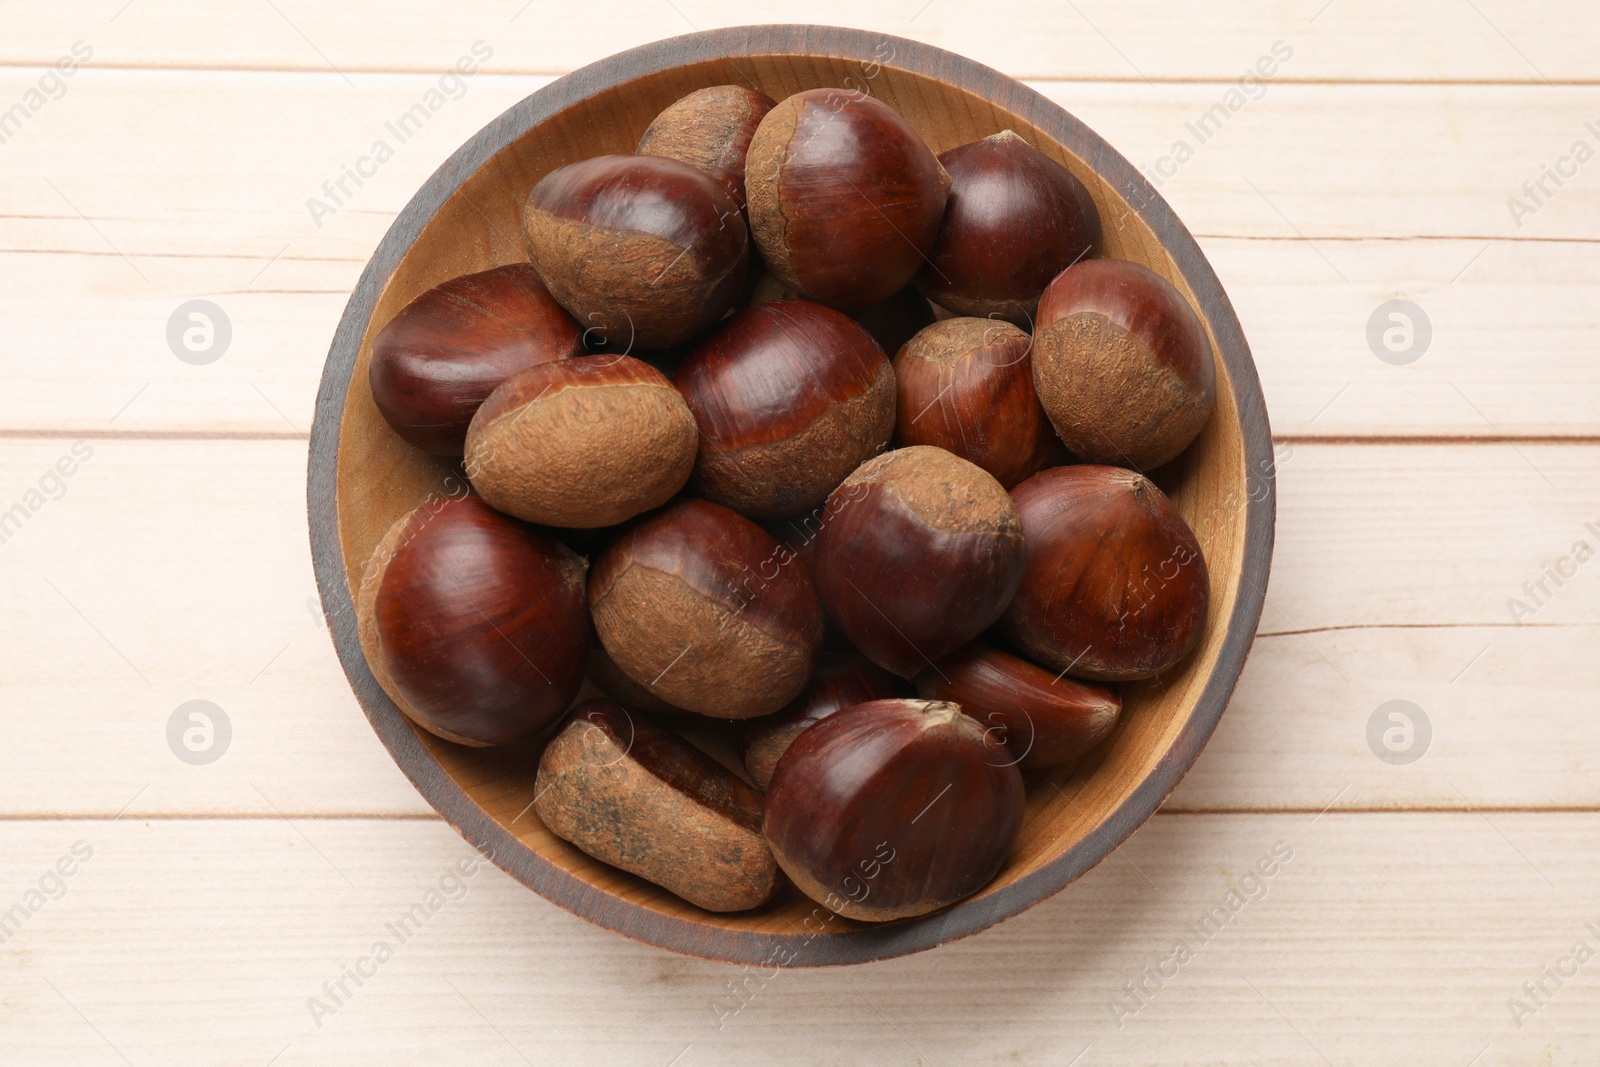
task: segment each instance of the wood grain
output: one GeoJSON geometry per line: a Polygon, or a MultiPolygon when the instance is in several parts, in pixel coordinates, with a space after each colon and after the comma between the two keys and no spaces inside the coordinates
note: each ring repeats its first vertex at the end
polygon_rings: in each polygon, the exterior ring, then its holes
{"type": "MultiPolygon", "coordinates": [[[[357,91],[333,75],[80,70],[66,97],[42,110],[2,148],[0,265],[11,283],[0,292],[0,357],[10,386],[0,398],[0,429],[305,434],[326,346],[362,265],[411,191],[472,132],[549,79],[496,76],[487,67],[404,144],[335,214],[312,219],[306,202],[357,162],[431,83],[415,76],[356,75],[357,91]],[[216,301],[233,320],[233,345],[220,361],[200,368],[179,362],[165,344],[166,323],[180,302],[199,297],[216,301]],[[250,115],[249,138],[226,135],[233,114],[250,115]],[[182,112],[185,125],[152,118],[182,112]]],[[[1593,90],[1393,87],[1378,109],[1365,93],[1323,86],[1274,86],[1161,187],[1219,272],[1251,343],[1280,435],[1600,435],[1600,328],[1590,311],[1600,184],[1581,175],[1518,231],[1503,202],[1597,114],[1593,90]],[[1419,302],[1433,323],[1432,348],[1410,367],[1381,363],[1367,346],[1367,322],[1379,304],[1397,297],[1419,302]],[[1395,142],[1408,144],[1407,181],[1393,183],[1395,142]]],[[[1073,84],[1040,86],[1139,165],[1153,166],[1217,96],[1211,86],[1073,84]]],[[[0,101],[25,90],[28,72],[0,69],[0,101]]]]}
{"type": "MultiPolygon", "coordinates": [[[[1600,684],[1591,650],[1600,621],[1593,560],[1518,625],[1506,605],[1581,538],[1600,550],[1585,522],[1600,524],[1600,448],[1572,445],[1518,446],[1562,488],[1554,490],[1508,445],[1295,445],[1278,472],[1282,515],[1261,633],[1219,731],[1168,806],[1206,810],[1319,809],[1349,784],[1340,807],[1600,807],[1592,695],[1600,684]],[[1428,757],[1410,768],[1382,765],[1366,747],[1365,724],[1379,703],[1410,699],[1432,717],[1435,739],[1428,757]]],[[[334,658],[320,615],[305,537],[302,441],[91,440],[94,456],[0,550],[0,640],[19,700],[52,729],[17,729],[0,748],[0,818],[116,812],[149,782],[127,812],[138,815],[271,817],[271,803],[298,817],[426,815],[431,812],[373,737],[334,658]],[[212,699],[234,719],[234,748],[210,769],[184,766],[166,748],[164,724],[179,703],[212,699]],[[58,771],[63,736],[72,738],[73,774],[58,771]]],[[[9,508],[69,448],[70,439],[9,440],[0,456],[0,503],[9,508]]]]}
{"type": "Polygon", "coordinates": [[[7,906],[78,840],[94,850],[59,900],[46,904],[0,951],[0,1057],[32,1065],[169,1062],[285,1065],[438,1059],[488,1064],[835,1064],[1147,1063],[1276,1067],[1385,1062],[1460,1067],[1491,1046],[1478,1063],[1582,1065],[1600,1055],[1600,992],[1585,966],[1518,1029],[1505,1003],[1584,938],[1592,948],[1600,817],[1593,814],[1300,815],[1158,816],[1082,881],[1021,917],[937,952],[843,971],[739,968],[670,956],[588,925],[545,903],[490,866],[462,878],[475,855],[442,823],[43,822],[0,826],[0,874],[7,906]],[[359,962],[370,975],[315,1020],[309,1002],[359,962]],[[1205,941],[1188,928],[1237,891],[1244,904],[1205,941]],[[1136,1013],[1112,1014],[1124,984],[1143,980],[1153,992],[1136,1013]],[[1150,978],[1181,938],[1193,956],[1157,989],[1150,978]],[[387,927],[421,904],[403,945],[387,927]],[[1245,879],[1276,847],[1291,858],[1245,879]],[[381,939],[394,953],[379,965],[370,954],[381,939]]]}
{"type": "Polygon", "coordinates": [[[578,20],[562,9],[480,0],[440,5],[411,0],[386,5],[367,0],[331,7],[300,0],[222,9],[198,0],[140,0],[136,9],[121,12],[125,0],[99,0],[73,8],[42,8],[14,13],[0,62],[50,63],[78,37],[91,40],[99,63],[138,67],[317,71],[442,70],[476,37],[491,42],[505,67],[521,72],[562,73],[616,52],[664,37],[731,26],[769,22],[859,26],[957,51],[1021,78],[1068,77],[1137,81],[1200,80],[1237,81],[1277,38],[1296,47],[1291,77],[1322,81],[1593,82],[1596,73],[1586,43],[1593,28],[1584,11],[1551,0],[1514,4],[1506,0],[1477,0],[1471,8],[1446,0],[1422,0],[1398,10],[1377,0],[1339,0],[1338,5],[1230,1],[1198,8],[1157,9],[1093,0],[1058,6],[999,0],[975,18],[971,6],[952,0],[896,0],[871,6],[826,0],[801,5],[781,0],[684,0],[670,5],[638,0],[591,6],[578,20]]]}
{"type": "Polygon", "coordinates": [[[467,850],[402,778],[363,720],[303,599],[313,596],[300,508],[305,433],[326,344],[362,265],[411,191],[472,131],[557,73],[646,39],[723,23],[796,18],[789,5],[702,0],[592,4],[579,11],[511,2],[207,5],[188,0],[100,0],[9,9],[0,43],[0,108],[17,101],[76,39],[94,43],[90,66],[0,149],[1,505],[9,506],[79,436],[103,449],[0,555],[0,655],[9,669],[0,762],[0,869],[8,907],[78,838],[95,841],[97,858],[0,953],[0,1060],[41,1063],[299,1063],[421,1058],[484,1063],[1075,1062],[1585,1064],[1600,1054],[1592,983],[1581,975],[1517,1030],[1505,1002],[1585,934],[1593,815],[1497,809],[1597,807],[1593,604],[1588,568],[1522,628],[1493,617],[1594,515],[1595,462],[1582,447],[1517,444],[1563,488],[1553,489],[1496,437],[1600,439],[1593,314],[1595,179],[1585,170],[1519,231],[1504,203],[1596,117],[1593,17],[1579,5],[1505,0],[1232,4],[1191,9],[1082,0],[1050,10],[946,1],[812,7],[801,17],[864,24],[952,48],[1017,76],[1083,80],[1040,85],[1140,166],[1152,166],[1277,38],[1296,50],[1269,88],[1162,185],[1239,308],[1278,429],[1297,449],[1282,471],[1284,540],[1270,593],[1302,626],[1269,614],[1228,715],[1168,808],[1233,814],[1158,816],[1106,863],[1054,900],[971,941],[841,975],[787,972],[771,980],[650,950],[574,921],[499,874],[484,876],[320,1030],[304,1004],[467,850]],[[1104,1002],[1226,892],[1226,879],[1282,838],[1298,849],[1282,879],[1119,1031],[1104,1002]],[[335,215],[316,228],[304,204],[481,36],[496,57],[335,215]],[[221,301],[239,327],[231,356],[204,369],[177,363],[162,339],[173,306],[198,295],[221,301]],[[208,695],[236,714],[234,749],[209,769],[180,765],[160,735],[172,707],[208,695]],[[1381,365],[1365,346],[1366,317],[1393,296],[1419,300],[1437,329],[1433,351],[1411,367],[1381,365]],[[1380,701],[1411,698],[1434,718],[1434,747],[1413,767],[1385,766],[1365,748],[1365,720],[1380,701]],[[155,681],[147,687],[39,577],[48,577],[155,681]],[[33,821],[53,812],[112,815],[133,800],[121,821],[33,821]],[[749,1004],[716,1029],[714,1000],[749,1004]],[[1327,843],[1313,863],[1297,826],[1327,843]],[[1355,441],[1427,436],[1410,448],[1355,441]]]}

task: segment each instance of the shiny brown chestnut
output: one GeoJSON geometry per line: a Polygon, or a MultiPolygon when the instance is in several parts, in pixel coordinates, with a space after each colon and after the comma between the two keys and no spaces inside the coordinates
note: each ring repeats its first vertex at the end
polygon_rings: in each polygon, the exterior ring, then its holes
{"type": "Polygon", "coordinates": [[[737,203],[709,176],[685,162],[660,156],[610,156],[595,157],[550,171],[531,191],[522,212],[527,252],[552,294],[580,323],[623,350],[665,348],[690,339],[720,319],[740,295],[746,280],[749,238],[737,203]]]}
{"type": "Polygon", "coordinates": [[[954,702],[1003,741],[1023,770],[1060,766],[1081,757],[1109,735],[1122,709],[1121,697],[1107,687],[1082,684],[981,642],[972,643],[917,676],[918,692],[925,698],[954,702]]]}
{"type": "MultiPolygon", "coordinates": [[[[845,312],[872,336],[887,355],[892,356],[919,331],[934,323],[936,318],[933,308],[914,286],[907,286],[884,301],[845,312]]],[[[801,298],[799,291],[786,285],[773,274],[765,273],[756,282],[749,301],[751,305],[801,298]]]]}
{"type": "Polygon", "coordinates": [[[1215,376],[1210,346],[1200,320],[1183,296],[1162,277],[1142,265],[1120,260],[1096,258],[1070,267],[1052,282],[1040,300],[1033,363],[1037,394],[1058,435],[1072,452],[1090,462],[1151,469],[1175,458],[1203,429],[1213,407],[1215,376]]]}
{"type": "Polygon", "coordinates": [[[912,687],[904,680],[885,671],[856,653],[826,653],[821,658],[815,672],[802,693],[777,714],[747,721],[741,745],[742,763],[758,789],[766,790],[778,760],[798,736],[811,725],[845,708],[874,700],[913,696],[912,687]]]}
{"type": "Polygon", "coordinates": [[[1035,393],[1031,360],[1032,338],[1017,327],[1000,320],[964,317],[943,320],[919,332],[900,351],[893,361],[897,385],[897,441],[903,445],[939,446],[981,467],[1008,489],[1045,467],[1065,461],[1067,457],[1035,393]]]}
{"type": "Polygon", "coordinates": [[[816,663],[824,627],[823,613],[810,578],[799,565],[780,563],[785,551],[756,524],[728,509],[703,500],[684,499],[634,525],[607,548],[593,566],[587,595],[597,635],[611,658],[629,677],[669,704],[715,718],[747,718],[777,711],[802,690],[816,663]]]}
{"type": "Polygon", "coordinates": [[[1209,581],[1206,563],[1193,532],[1161,490],[1139,473],[1119,467],[1082,465],[1046,470],[1017,486],[1012,492],[1027,543],[1027,563],[1020,590],[1003,617],[1002,630],[1027,655],[1053,668],[1084,678],[1115,681],[1151,677],[1182,659],[1198,641],[1208,608],[1209,581]]]}
{"type": "Polygon", "coordinates": [[[418,296],[385,325],[374,340],[368,374],[373,399],[386,421],[402,438],[434,455],[461,456],[468,424],[481,403],[507,378],[533,365],[574,356],[582,352],[582,330],[549,293],[534,267],[525,263],[504,266],[448,280],[418,296]]]}
{"type": "Polygon", "coordinates": [[[589,855],[659,885],[708,911],[741,911],[765,903],[781,883],[773,857],[761,833],[762,797],[736,776],[681,737],[609,700],[591,700],[578,708],[573,718],[543,751],[535,781],[534,809],[547,829],[589,855]]]}
{"type": "Polygon", "coordinates": [[[680,365],[673,380],[699,425],[700,440],[692,487],[699,494],[756,519],[773,519],[797,515],[822,503],[847,474],[888,442],[894,427],[894,374],[884,354],[867,332],[842,313],[810,301],[796,300],[761,304],[735,314],[680,365]]]}
{"type": "Polygon", "coordinates": [[[951,179],[912,126],[888,105],[861,93],[829,87],[799,92],[780,102],[760,123],[747,155],[746,186],[750,227],[767,268],[803,296],[843,308],[861,308],[886,299],[911,282],[936,239],[951,179]]]}
{"type": "Polygon", "coordinates": [[[1024,558],[1023,530],[1015,507],[1001,485],[984,470],[940,448],[913,445],[869,460],[841,484],[829,501],[829,517],[819,533],[815,563],[816,587],[831,620],[864,655],[889,671],[907,678],[977,636],[1001,616],[1022,578],[1024,558]]]}
{"type": "Polygon", "coordinates": [[[508,380],[487,399],[472,420],[466,441],[465,468],[471,483],[491,506],[528,521],[566,528],[600,528],[618,523],[669,501],[688,480],[699,447],[695,418],[669,379],[648,364],[626,356],[593,355],[534,366],[508,380]]]}
{"type": "Polygon", "coordinates": [[[1009,129],[945,153],[938,158],[951,178],[948,202],[937,239],[915,281],[927,298],[958,315],[1002,318],[1031,329],[1040,294],[1061,271],[1092,254],[1101,241],[1101,222],[1089,191],[1075,176],[1009,129]]]}
{"type": "Polygon", "coordinates": [[[907,699],[866,702],[840,711],[805,730],[779,760],[766,796],[763,828],[778,864],[802,892],[841,915],[860,920],[883,921],[927,914],[975,892],[991,880],[1007,857],[1022,822],[1024,792],[1021,776],[1007,750],[953,703],[907,699]]]}
{"type": "Polygon", "coordinates": [[[581,685],[590,630],[585,610],[583,561],[547,535],[495,511],[475,495],[424,504],[394,523],[368,558],[357,597],[359,637],[372,673],[397,706],[419,725],[448,740],[476,746],[510,743],[552,725],[569,708],[581,685]]]}
{"type": "Polygon", "coordinates": [[[749,145],[760,122],[775,105],[774,99],[755,89],[734,85],[708,87],[688,94],[663,110],[645,131],[636,149],[639,154],[662,156],[683,161],[704,172],[724,188],[741,209],[745,206],[745,165],[749,145]]]}

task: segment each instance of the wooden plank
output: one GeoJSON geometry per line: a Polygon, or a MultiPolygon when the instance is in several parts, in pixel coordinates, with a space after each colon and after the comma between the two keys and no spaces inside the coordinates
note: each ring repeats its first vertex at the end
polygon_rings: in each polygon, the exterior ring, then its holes
{"type": "Polygon", "coordinates": [[[442,69],[474,38],[489,41],[508,70],[558,73],[652,40],[728,26],[781,21],[853,26],[942,46],[1019,77],[1237,80],[1276,39],[1295,47],[1290,77],[1321,80],[1592,81],[1591,26],[1583,10],[1548,0],[1518,5],[1506,0],[1477,0],[1470,10],[1445,0],[1422,0],[1398,10],[1374,0],[1338,0],[1337,5],[1231,2],[1171,11],[1099,0],[1045,7],[1020,0],[901,0],[870,6],[822,0],[801,7],[776,0],[686,0],[673,4],[626,2],[592,6],[579,21],[548,5],[469,0],[449,5],[362,2],[331,6],[296,0],[223,9],[194,0],[102,0],[92,5],[15,12],[0,60],[15,63],[51,62],[77,38],[92,42],[98,63],[126,66],[363,71],[442,69]]]}
{"type": "MultiPolygon", "coordinates": [[[[1517,626],[1507,602],[1536,581],[1581,539],[1600,550],[1600,478],[1600,449],[1586,446],[1299,446],[1281,466],[1277,554],[1260,638],[1217,737],[1171,803],[1184,809],[1319,809],[1332,800],[1356,807],[1600,806],[1600,737],[1591,727],[1600,602],[1591,594],[1598,566],[1587,562],[1559,587],[1546,577],[1544,603],[1517,626]],[[1406,768],[1383,763],[1367,745],[1367,721],[1381,703],[1413,701],[1431,718],[1434,742],[1424,759],[1406,768]]],[[[93,455],[0,548],[0,644],[9,667],[8,688],[41,726],[15,731],[0,752],[0,815],[58,814],[171,813],[426,815],[430,810],[394,767],[361,716],[320,626],[304,526],[302,441],[89,440],[93,455]],[[182,762],[167,745],[166,724],[180,703],[213,700],[232,720],[233,744],[222,761],[201,768],[182,762]],[[74,738],[72,774],[59,769],[61,739],[74,738]]],[[[0,511],[22,501],[72,443],[51,437],[10,441],[0,461],[0,511]]]]}
{"type": "MultiPolygon", "coordinates": [[[[0,181],[0,268],[12,282],[0,296],[0,360],[10,386],[0,401],[0,430],[124,429],[292,434],[306,431],[322,359],[349,290],[394,213],[455,145],[542,80],[481,74],[441,110],[332,216],[313,220],[307,207],[431,82],[416,76],[358,76],[354,92],[334,75],[188,74],[85,70],[67,97],[50,105],[4,147],[8,163],[0,181]],[[199,297],[219,304],[234,326],[230,350],[208,367],[182,363],[167,346],[167,325],[178,305],[199,297]],[[160,118],[177,112],[193,116],[183,127],[160,118]],[[246,122],[249,138],[227,135],[246,122]]],[[[1596,108],[1592,91],[1397,87],[1378,105],[1365,90],[1285,85],[1244,113],[1163,187],[1229,288],[1258,359],[1277,431],[1288,436],[1600,434],[1600,370],[1589,356],[1600,342],[1589,296],[1597,268],[1587,242],[1518,239],[1499,202],[1596,108]],[[1418,362],[1404,367],[1381,362],[1368,344],[1368,322],[1381,304],[1397,297],[1419,303],[1431,322],[1432,344],[1418,362]],[[1390,139],[1414,145],[1412,180],[1394,187],[1390,139]],[[1250,177],[1271,204],[1240,181],[1250,177]]],[[[1205,87],[1076,85],[1049,89],[1135,159],[1151,166],[1216,93],[1205,87]]],[[[1600,184],[1579,177],[1522,232],[1591,237],[1600,212],[1600,184]]],[[[27,82],[24,72],[0,71],[0,97],[27,82]]]]}
{"type": "Polygon", "coordinates": [[[1598,816],[1539,813],[1479,815],[1458,814],[1157,816],[1099,868],[1052,900],[976,937],[910,958],[843,971],[744,970],[671,956],[587,925],[544,902],[492,868],[473,869],[473,852],[443,823],[158,821],[0,823],[0,879],[7,908],[78,842],[93,853],[1,948],[0,1057],[15,1063],[230,1063],[410,1062],[427,1057],[487,1064],[1007,1063],[1334,1064],[1585,1064],[1600,1056],[1600,985],[1568,956],[1578,940],[1594,950],[1598,816]],[[1517,1026],[1507,1002],[1556,965],[1570,974],[1517,1026]],[[388,926],[443,885],[448,896],[401,941],[388,926]],[[335,1005],[322,988],[359,962],[368,975],[335,1005]],[[1211,934],[1190,928],[1215,907],[1211,934]],[[1148,992],[1133,1002],[1123,988],[1142,981],[1148,992]],[[381,940],[393,955],[380,963],[370,954],[381,940]],[[312,1018],[311,997],[335,1009],[312,1018]]]}

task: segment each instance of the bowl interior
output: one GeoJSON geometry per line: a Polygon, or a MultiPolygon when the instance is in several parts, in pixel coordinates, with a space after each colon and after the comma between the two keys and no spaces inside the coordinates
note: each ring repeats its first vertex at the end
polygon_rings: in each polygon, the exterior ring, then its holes
{"type": "MultiPolygon", "coordinates": [[[[613,81],[546,116],[468,174],[423,225],[384,283],[364,331],[340,418],[336,474],[337,529],[346,581],[353,596],[368,555],[391,522],[426,500],[452,492],[452,468],[403,443],[381,418],[368,391],[367,368],[372,338],[406,303],[433,285],[458,275],[524,260],[518,210],[532,186],[551,169],[600,153],[629,153],[658,110],[692,90],[718,84],[753,84],[777,99],[814,86],[865,91],[903,113],[938,153],[1009,127],[1071,170],[1092,192],[1105,224],[1105,255],[1138,261],[1168,278],[1197,306],[1217,353],[1219,326],[1226,325],[1230,344],[1238,330],[1224,299],[1200,302],[1175,257],[1195,252],[1171,252],[1143,214],[1096,169],[1111,159],[1128,174],[1130,167],[1085,130],[1071,149],[1023,115],[1039,113],[1039,98],[1014,82],[1006,92],[984,94],[902,65],[896,42],[868,59],[858,55],[756,54],[729,58],[713,54],[613,81]]],[[[1157,478],[1195,529],[1210,569],[1213,594],[1202,644],[1184,663],[1152,682],[1125,687],[1125,711],[1113,737],[1079,766],[1030,775],[1025,823],[1013,854],[993,884],[956,908],[992,912],[971,929],[990,924],[1045,894],[997,908],[997,895],[1075,848],[1088,857],[1076,873],[1092,865],[1157,806],[1161,796],[1140,798],[1136,819],[1116,818],[1172,751],[1218,664],[1240,592],[1246,540],[1246,451],[1231,368],[1219,357],[1216,409],[1191,451],[1157,478]]],[[[481,811],[523,847],[586,884],[609,916],[630,905],[658,917],[754,935],[791,935],[816,909],[794,895],[753,913],[709,914],[652,885],[597,863],[543,829],[531,808],[539,744],[480,750],[456,746],[415,729],[416,742],[481,811]]],[[[862,932],[856,923],[833,918],[825,937],[846,938],[862,932]]],[[[620,924],[599,920],[649,939],[648,925],[620,924]]]]}

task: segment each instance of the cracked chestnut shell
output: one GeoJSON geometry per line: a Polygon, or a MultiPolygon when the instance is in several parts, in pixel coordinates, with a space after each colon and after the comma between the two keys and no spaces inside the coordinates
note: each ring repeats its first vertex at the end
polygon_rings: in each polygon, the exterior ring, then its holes
{"type": "Polygon", "coordinates": [[[927,298],[961,316],[1001,318],[1031,328],[1041,293],[1062,270],[1090,255],[1101,239],[1101,222],[1088,189],[1065,168],[1009,129],[949,151],[938,157],[952,179],[948,201],[937,239],[915,281],[927,298]]]}
{"type": "Polygon", "coordinates": [[[1009,323],[988,318],[948,318],[921,331],[900,350],[893,362],[897,385],[897,441],[903,445],[940,446],[986,470],[1007,489],[1047,466],[1066,461],[1065,453],[1036,396],[1031,360],[1032,337],[1009,323]]]}
{"type": "Polygon", "coordinates": [[[1055,669],[1083,678],[1115,681],[1151,677],[1181,660],[1198,642],[1208,608],[1209,582],[1206,562],[1192,530],[1161,490],[1138,472],[1111,466],[1082,465],[1046,470],[1019,485],[1012,492],[1026,540],[1027,562],[1020,590],[1003,617],[1002,630],[1028,656],[1055,669]]]}
{"type": "Polygon", "coordinates": [[[1094,259],[1070,267],[1049,285],[1039,303],[1033,360],[1036,390],[1057,434],[1072,452],[1088,462],[1152,469],[1176,458],[1204,427],[1214,403],[1215,375],[1209,342],[1198,316],[1179,292],[1163,278],[1142,265],[1115,259],[1094,259]]]}
{"type": "Polygon", "coordinates": [[[935,242],[951,178],[912,126],[893,108],[865,94],[834,88],[802,91],[781,101],[763,119],[750,146],[745,170],[750,226],[767,268],[804,297],[844,308],[861,308],[886,299],[911,282],[935,242]]]}
{"type": "Polygon", "coordinates": [[[493,393],[474,416],[466,438],[465,469],[474,487],[493,507],[528,521],[575,530],[611,526],[667,502],[684,486],[693,468],[699,437],[693,415],[669,379],[645,362],[625,356],[592,355],[539,365],[514,376],[493,393]]]}
{"type": "Polygon", "coordinates": [[[1030,662],[980,642],[974,642],[918,675],[917,686],[922,697],[954,702],[1003,741],[1023,770],[1054,767],[1073,761],[1091,750],[1109,735],[1122,709],[1121,697],[1107,687],[1084,684],[1045,670],[1030,662]]]}
{"type": "Polygon", "coordinates": [[[995,876],[1009,852],[1022,822],[1024,793],[1021,776],[1007,750],[953,703],[893,698],[854,705],[816,723],[800,735],[779,760],[766,796],[763,829],[779,866],[806,895],[848,918],[881,921],[924,915],[979,890],[995,876]]]}
{"type": "Polygon", "coordinates": [[[844,314],[811,301],[795,300],[762,304],[737,313],[679,365],[674,380],[699,427],[700,439],[692,486],[698,494],[759,520],[796,516],[819,505],[848,474],[887,443],[894,428],[895,389],[893,369],[871,335],[844,314]]]}
{"type": "Polygon", "coordinates": [[[531,264],[513,264],[448,280],[417,297],[390,320],[374,339],[368,374],[373,399],[388,424],[404,439],[429,453],[448,457],[461,456],[469,422],[483,401],[509,377],[534,365],[575,356],[582,351],[582,330],[549,292],[531,264]]]}
{"type": "Polygon", "coordinates": [[[679,736],[607,699],[587,701],[542,753],[535,783],[535,810],[547,829],[589,855],[663,887],[706,910],[720,912],[743,910],[765,903],[780,884],[775,861],[761,833],[762,798],[735,775],[679,736]]]}
{"type": "Polygon", "coordinates": [[[642,519],[616,539],[595,561],[587,596],[597,634],[612,660],[628,677],[670,705],[716,718],[748,718],[776,711],[802,691],[816,663],[824,626],[822,610],[809,576],[774,539],[753,522],[728,509],[703,500],[685,499],[642,519]]]}
{"type": "Polygon", "coordinates": [[[777,714],[747,721],[740,751],[743,765],[759,789],[766,790],[778,760],[798,736],[811,725],[846,707],[879,699],[912,696],[912,689],[907,683],[855,653],[824,653],[804,692],[777,714]]]}
{"type": "Polygon", "coordinates": [[[573,163],[548,173],[531,191],[522,212],[528,256],[555,297],[581,324],[624,350],[665,348],[687,341],[720,319],[742,293],[748,262],[747,231],[737,203],[711,177],[687,163],[664,157],[607,155],[573,163]]]}
{"type": "Polygon", "coordinates": [[[869,660],[907,679],[979,634],[1001,616],[1022,578],[1024,558],[1023,527],[1005,489],[989,473],[941,448],[915,446],[886,453],[863,464],[830,496],[827,519],[818,535],[814,569],[817,589],[829,616],[841,631],[869,660]]]}
{"type": "Polygon", "coordinates": [[[761,120],[775,105],[773,98],[745,86],[723,85],[701,89],[684,96],[658,114],[645,131],[636,149],[639,154],[663,156],[685,162],[704,172],[724,188],[741,209],[745,206],[745,167],[749,145],[761,120]]]}
{"type": "Polygon", "coordinates": [[[357,597],[359,638],[374,676],[403,712],[424,728],[451,741],[478,746],[511,743],[553,724],[570,706],[582,683],[589,635],[584,599],[584,561],[547,535],[496,511],[474,495],[423,505],[394,523],[368,559],[357,597]]]}

